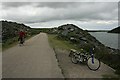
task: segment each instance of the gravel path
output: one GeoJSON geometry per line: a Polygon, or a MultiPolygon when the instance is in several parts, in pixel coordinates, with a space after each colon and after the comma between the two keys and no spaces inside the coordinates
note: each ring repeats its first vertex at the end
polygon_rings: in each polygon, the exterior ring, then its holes
{"type": "Polygon", "coordinates": [[[58,63],[55,56],[54,50],[50,47],[48,42],[47,35],[45,33],[41,33],[36,36],[26,41],[24,46],[20,47],[19,45],[13,47],[8,50],[4,51],[2,57],[3,62],[2,71],[3,69],[2,77],[5,78],[63,78],[63,76],[59,67],[58,68],[58,63]]]}

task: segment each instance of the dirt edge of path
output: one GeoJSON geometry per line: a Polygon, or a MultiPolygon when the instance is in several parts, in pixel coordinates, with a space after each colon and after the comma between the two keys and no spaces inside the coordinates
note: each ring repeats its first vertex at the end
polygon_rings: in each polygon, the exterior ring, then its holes
{"type": "Polygon", "coordinates": [[[60,66],[59,60],[57,54],[57,52],[55,48],[53,48],[55,54],[56,60],[58,63],[58,67],[59,67],[64,78],[65,78],[65,75],[61,65],[60,66]]]}

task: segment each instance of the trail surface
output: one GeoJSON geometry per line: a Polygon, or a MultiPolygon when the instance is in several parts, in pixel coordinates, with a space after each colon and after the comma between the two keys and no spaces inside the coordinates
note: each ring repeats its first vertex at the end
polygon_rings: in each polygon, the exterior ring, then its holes
{"type": "Polygon", "coordinates": [[[58,63],[56,59],[56,57],[54,51],[49,45],[48,41],[47,36],[45,33],[41,33],[39,34],[34,37],[30,39],[25,42],[25,45],[20,47],[19,45],[13,47],[3,52],[2,55],[3,64],[2,69],[3,70],[2,77],[5,78],[63,78],[63,76],[59,67],[58,68],[58,63]]]}

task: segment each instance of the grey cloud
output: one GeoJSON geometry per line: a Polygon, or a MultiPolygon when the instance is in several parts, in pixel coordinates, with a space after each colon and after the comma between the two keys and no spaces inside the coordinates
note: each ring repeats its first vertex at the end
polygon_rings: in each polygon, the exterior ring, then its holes
{"type": "Polygon", "coordinates": [[[1,0],[1,2],[119,2],[119,0],[1,0]]]}
{"type": "Polygon", "coordinates": [[[2,7],[3,9],[10,8],[14,8],[21,7],[27,5],[32,5],[34,3],[30,2],[2,2],[2,7]]]}
{"type": "Polygon", "coordinates": [[[107,9],[106,10],[108,9],[108,11],[110,7],[110,9],[114,7],[112,6],[117,6],[113,4],[116,4],[118,2],[2,2],[2,5],[5,7],[17,7],[21,6],[19,7],[27,5],[32,5],[36,4],[36,7],[43,7],[56,8],[60,8],[73,7],[84,6],[88,5],[86,6],[95,5],[96,5],[97,8],[97,5],[95,4],[99,4],[103,5],[104,8],[106,6],[107,9]]]}
{"type": "Polygon", "coordinates": [[[43,7],[56,8],[64,8],[71,7],[75,7],[79,6],[79,2],[44,2],[37,4],[37,7],[43,7]]]}
{"type": "Polygon", "coordinates": [[[2,9],[4,10],[6,15],[4,16],[3,14],[3,19],[5,19],[17,21],[28,23],[46,22],[50,21],[61,20],[70,20],[83,21],[100,20],[115,20],[117,19],[117,15],[118,3],[114,2],[83,2],[37,2],[39,3],[33,2],[34,3],[28,2],[15,2],[17,3],[11,2],[6,3],[8,2],[1,4],[5,7],[10,9],[2,9]],[[24,7],[27,5],[29,7],[24,7]],[[20,9],[18,8],[19,6],[20,8],[20,9]]]}
{"type": "Polygon", "coordinates": [[[36,7],[43,7],[56,8],[61,8],[72,7],[76,7],[81,5],[84,3],[80,4],[80,2],[2,2],[3,7],[9,7],[7,8],[14,7],[19,7],[27,5],[32,5],[36,4],[36,7]]]}

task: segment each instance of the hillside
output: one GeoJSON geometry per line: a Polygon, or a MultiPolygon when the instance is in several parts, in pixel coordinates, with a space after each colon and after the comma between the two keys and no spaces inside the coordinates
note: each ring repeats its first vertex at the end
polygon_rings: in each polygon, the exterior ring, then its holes
{"type": "Polygon", "coordinates": [[[18,33],[20,29],[22,29],[29,32],[31,28],[30,27],[23,24],[18,23],[14,22],[2,21],[1,20],[2,24],[2,39],[3,43],[7,40],[11,38],[13,38],[19,35],[18,34],[18,33]]]}
{"type": "Polygon", "coordinates": [[[111,33],[120,33],[120,26],[116,28],[115,28],[108,32],[111,33]]]}
{"type": "Polygon", "coordinates": [[[116,69],[116,73],[120,74],[120,70],[119,68],[120,64],[119,59],[120,61],[120,53],[119,55],[120,50],[111,48],[106,46],[100,42],[94,37],[87,32],[88,31],[83,30],[77,26],[72,24],[64,24],[66,25],[59,26],[58,29],[51,29],[54,30],[50,32],[55,32],[55,34],[57,33],[58,40],[59,39],[63,41],[66,41],[80,49],[82,48],[86,51],[89,52],[90,50],[90,48],[94,47],[95,49],[94,54],[95,52],[95,57],[101,59],[101,61],[113,68],[116,69]]]}
{"type": "Polygon", "coordinates": [[[67,40],[68,40],[76,44],[80,47],[86,49],[88,52],[89,48],[96,46],[95,47],[99,49],[99,48],[104,47],[106,47],[101,43],[94,37],[90,35],[87,31],[83,30],[75,25],[71,24],[67,24],[65,25],[59,26],[58,29],[58,33],[59,37],[64,38],[67,40]]]}
{"type": "Polygon", "coordinates": [[[25,25],[26,24],[14,22],[8,21],[0,21],[0,22],[2,25],[2,41],[3,45],[6,44],[8,45],[13,43],[17,41],[18,34],[21,28],[23,30],[27,33],[26,36],[26,37],[30,37],[31,36],[39,33],[39,30],[31,28],[30,27],[25,25]]]}

